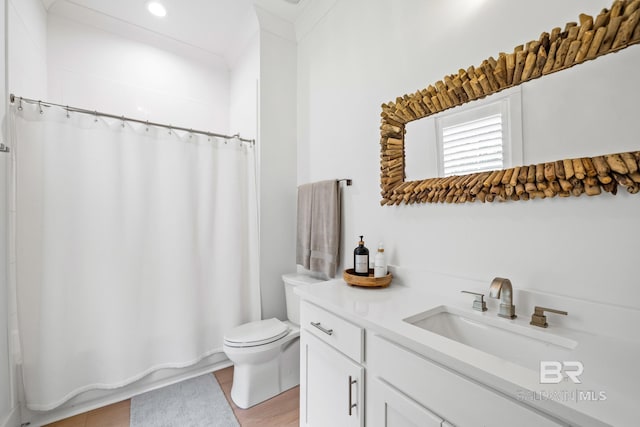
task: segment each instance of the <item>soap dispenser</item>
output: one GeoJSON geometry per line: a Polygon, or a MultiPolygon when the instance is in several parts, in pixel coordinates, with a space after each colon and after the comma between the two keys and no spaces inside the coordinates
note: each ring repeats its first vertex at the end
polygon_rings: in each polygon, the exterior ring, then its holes
{"type": "Polygon", "coordinates": [[[363,236],[360,236],[360,240],[357,247],[354,250],[354,271],[355,275],[362,276],[369,276],[369,251],[364,245],[363,236]]]}
{"type": "Polygon", "coordinates": [[[379,278],[387,276],[388,271],[387,270],[387,266],[386,257],[384,251],[383,243],[380,241],[377,253],[374,259],[374,277],[379,278]]]}

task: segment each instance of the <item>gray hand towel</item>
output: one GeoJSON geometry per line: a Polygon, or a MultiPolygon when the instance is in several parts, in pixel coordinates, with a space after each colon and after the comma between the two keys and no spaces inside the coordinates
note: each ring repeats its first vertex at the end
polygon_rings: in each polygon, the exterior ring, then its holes
{"type": "Polygon", "coordinates": [[[338,263],[338,256],[340,240],[340,208],[339,185],[336,180],[320,181],[313,184],[312,216],[311,239],[311,246],[310,267],[311,271],[321,272],[331,278],[335,276],[338,263]]]}
{"type": "Polygon", "coordinates": [[[330,278],[335,276],[338,264],[341,226],[340,222],[341,212],[340,206],[339,183],[335,180],[329,180],[300,186],[298,192],[298,221],[297,228],[298,232],[297,241],[296,262],[309,270],[323,273],[330,278]],[[309,197],[309,186],[312,188],[309,197]]]}

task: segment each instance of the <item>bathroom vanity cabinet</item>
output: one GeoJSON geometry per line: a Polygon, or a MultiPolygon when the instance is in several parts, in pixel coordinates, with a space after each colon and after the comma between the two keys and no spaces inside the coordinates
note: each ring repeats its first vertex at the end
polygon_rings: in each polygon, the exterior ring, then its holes
{"type": "Polygon", "coordinates": [[[510,427],[516,424],[525,427],[554,427],[567,425],[526,405],[489,388],[398,344],[372,328],[366,328],[304,300],[301,305],[301,361],[300,426],[343,426],[400,427],[421,426],[432,427],[475,426],[510,427]]]}
{"type": "Polygon", "coordinates": [[[437,276],[420,278],[453,291],[437,295],[419,287],[396,285],[381,289],[365,289],[349,286],[341,279],[297,287],[295,292],[301,297],[301,425],[319,427],[334,425],[386,426],[529,427],[577,426],[584,427],[634,427],[638,425],[637,404],[640,398],[635,371],[630,371],[640,357],[640,341],[627,326],[640,323],[640,312],[558,296],[519,291],[520,316],[514,320],[499,317],[495,304],[486,312],[475,311],[459,289],[476,289],[471,281],[437,276]],[[560,307],[573,314],[563,325],[556,322],[547,329],[531,326],[528,315],[538,303],[560,307]],[[579,361],[583,368],[578,383],[563,368],[563,377],[554,382],[541,378],[539,360],[572,361],[579,361]],[[355,412],[348,416],[349,391],[355,412]],[[325,412],[342,419],[322,418],[325,412]],[[460,327],[462,321],[469,322],[468,328],[460,327]]]}
{"type": "Polygon", "coordinates": [[[363,358],[363,329],[329,312],[307,302],[301,302],[301,355],[300,426],[331,426],[364,427],[364,368],[361,363],[363,358]]]}

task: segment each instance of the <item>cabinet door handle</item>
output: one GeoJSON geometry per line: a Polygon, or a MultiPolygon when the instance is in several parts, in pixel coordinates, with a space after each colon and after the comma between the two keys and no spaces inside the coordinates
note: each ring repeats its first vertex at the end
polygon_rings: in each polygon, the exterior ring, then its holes
{"type": "Polygon", "coordinates": [[[358,405],[354,403],[352,403],[352,385],[356,383],[356,380],[352,379],[352,376],[348,376],[348,384],[349,390],[348,392],[349,400],[348,415],[351,416],[352,414],[352,409],[356,407],[358,405]]]}
{"type": "Polygon", "coordinates": [[[310,324],[324,333],[331,336],[333,333],[333,329],[327,329],[323,327],[322,327],[320,322],[310,322],[310,324]]]}

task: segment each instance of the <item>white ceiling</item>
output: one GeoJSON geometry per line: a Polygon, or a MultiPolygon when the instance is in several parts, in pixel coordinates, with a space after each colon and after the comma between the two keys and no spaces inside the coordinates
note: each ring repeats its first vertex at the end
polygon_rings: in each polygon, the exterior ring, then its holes
{"type": "Polygon", "coordinates": [[[229,64],[233,63],[238,53],[255,33],[258,27],[254,4],[289,22],[294,22],[304,9],[310,0],[301,0],[297,5],[287,0],[161,0],[167,10],[167,16],[163,18],[154,17],[146,9],[147,0],[42,0],[49,13],[69,17],[100,28],[115,32],[125,37],[143,36],[175,45],[182,45],[186,48],[200,50],[212,55],[220,56],[229,64]]]}

